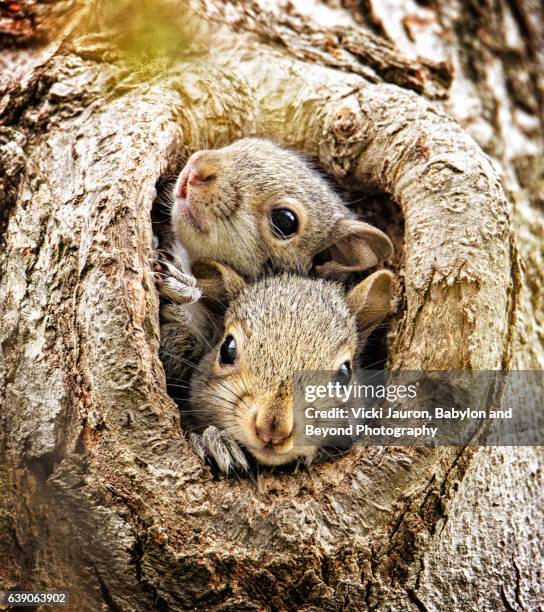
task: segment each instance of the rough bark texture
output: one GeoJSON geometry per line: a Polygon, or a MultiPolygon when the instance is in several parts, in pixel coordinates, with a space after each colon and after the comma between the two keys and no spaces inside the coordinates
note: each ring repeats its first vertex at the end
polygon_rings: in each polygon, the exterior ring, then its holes
{"type": "Polygon", "coordinates": [[[128,18],[123,5],[112,15],[101,2],[36,4],[25,17],[26,35],[2,30],[4,72],[0,108],[0,238],[0,381],[0,588],[67,588],[73,610],[209,609],[214,610],[303,609],[354,610],[535,609],[543,602],[541,449],[357,449],[336,461],[296,474],[262,472],[255,482],[213,478],[190,451],[182,435],[178,409],[167,395],[158,353],[158,300],[147,266],[156,183],[198,146],[250,134],[270,136],[310,153],[347,189],[367,196],[368,211],[398,240],[400,255],[392,264],[399,276],[398,306],[389,340],[391,367],[441,369],[542,368],[544,331],[542,231],[544,227],[542,129],[544,115],[542,8],[528,1],[484,3],[435,1],[390,10],[386,1],[316,4],[309,15],[298,14],[296,5],[274,15],[255,3],[202,3],[195,8],[205,20],[196,22],[182,2],[165,3],[170,28],[185,32],[185,56],[137,63],[118,40],[119,24],[128,18]],[[323,10],[329,25],[314,22],[323,10]],[[384,194],[399,205],[401,217],[384,194]]]}

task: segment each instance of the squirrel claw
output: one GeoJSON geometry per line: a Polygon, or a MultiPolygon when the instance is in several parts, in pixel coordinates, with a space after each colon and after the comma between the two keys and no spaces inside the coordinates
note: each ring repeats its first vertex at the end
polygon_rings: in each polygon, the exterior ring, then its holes
{"type": "Polygon", "coordinates": [[[193,275],[184,272],[181,262],[175,257],[171,256],[171,261],[161,252],[155,250],[155,255],[151,265],[154,275],[156,288],[161,296],[166,298],[177,304],[185,304],[195,302],[200,299],[202,292],[197,286],[196,279],[193,275]]]}
{"type": "Polygon", "coordinates": [[[207,427],[202,434],[191,433],[189,437],[189,441],[194,451],[204,463],[211,462],[215,464],[219,470],[228,475],[230,472],[249,473],[249,465],[245,456],[238,444],[231,435],[227,432],[212,425],[207,427]]]}

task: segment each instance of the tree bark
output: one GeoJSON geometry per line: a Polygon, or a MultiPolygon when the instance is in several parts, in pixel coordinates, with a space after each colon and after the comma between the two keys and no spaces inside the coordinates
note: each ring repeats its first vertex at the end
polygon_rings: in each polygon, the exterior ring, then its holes
{"type": "Polygon", "coordinates": [[[296,474],[262,472],[252,480],[214,479],[195,457],[184,439],[177,406],[167,395],[159,353],[158,299],[148,267],[157,181],[174,172],[186,155],[199,147],[252,134],[272,137],[312,155],[344,188],[365,199],[360,208],[394,238],[399,253],[392,264],[399,278],[397,307],[388,341],[388,365],[404,369],[542,369],[544,364],[543,251],[544,20],[539,5],[526,1],[408,3],[390,12],[382,1],[317,4],[305,15],[295,5],[272,13],[255,2],[207,2],[190,7],[181,2],[164,2],[140,14],[183,40],[144,62],[134,5],[96,2],[28,4],[17,25],[2,32],[0,126],[0,314],[0,589],[68,589],[73,610],[286,610],[398,610],[537,609],[543,602],[542,557],[542,450],[537,448],[357,448],[339,459],[296,474]]]}

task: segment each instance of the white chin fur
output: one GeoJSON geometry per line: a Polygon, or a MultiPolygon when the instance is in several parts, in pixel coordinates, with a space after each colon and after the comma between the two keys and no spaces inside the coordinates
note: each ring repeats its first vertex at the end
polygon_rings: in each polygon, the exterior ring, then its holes
{"type": "Polygon", "coordinates": [[[220,233],[217,227],[211,227],[209,233],[205,235],[199,233],[181,218],[174,219],[174,227],[175,233],[188,254],[190,261],[194,262],[200,259],[219,259],[232,267],[238,272],[250,278],[257,276],[262,263],[261,254],[262,246],[259,238],[255,236],[251,230],[253,223],[251,216],[241,212],[237,217],[229,219],[232,229],[226,233],[223,228],[220,233]]]}

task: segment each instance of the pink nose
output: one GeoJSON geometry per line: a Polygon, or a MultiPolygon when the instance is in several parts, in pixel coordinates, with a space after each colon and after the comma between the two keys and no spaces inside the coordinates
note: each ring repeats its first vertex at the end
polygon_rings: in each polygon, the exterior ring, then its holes
{"type": "Polygon", "coordinates": [[[266,444],[272,443],[274,445],[278,444],[289,437],[291,433],[291,431],[284,433],[280,431],[275,431],[268,428],[260,427],[256,426],[255,428],[257,436],[260,440],[266,444]]]}
{"type": "Polygon", "coordinates": [[[187,189],[188,185],[195,187],[199,185],[204,181],[204,177],[193,167],[187,167],[184,171],[181,176],[181,180],[179,184],[178,197],[183,198],[187,198],[187,189]]]}
{"type": "Polygon", "coordinates": [[[189,172],[187,181],[189,185],[194,186],[198,185],[203,182],[203,178],[196,170],[192,169],[189,172]]]}

